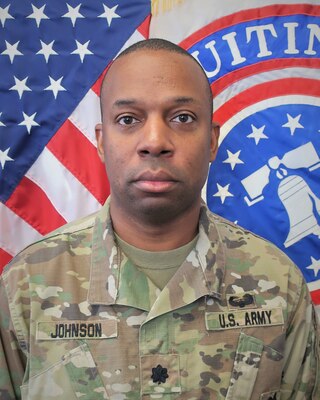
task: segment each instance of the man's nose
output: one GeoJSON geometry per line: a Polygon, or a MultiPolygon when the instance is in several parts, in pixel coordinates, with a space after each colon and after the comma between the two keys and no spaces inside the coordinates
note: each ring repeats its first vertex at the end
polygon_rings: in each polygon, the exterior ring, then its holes
{"type": "Polygon", "coordinates": [[[155,116],[148,118],[143,127],[141,132],[140,139],[137,149],[138,154],[142,157],[170,157],[173,153],[174,148],[173,144],[172,137],[173,132],[171,132],[170,127],[163,117],[159,116],[155,116]]]}

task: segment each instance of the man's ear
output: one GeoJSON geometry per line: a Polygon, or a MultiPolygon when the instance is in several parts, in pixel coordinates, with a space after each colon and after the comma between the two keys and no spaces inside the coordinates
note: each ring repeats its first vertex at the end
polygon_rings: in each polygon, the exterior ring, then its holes
{"type": "Polygon", "coordinates": [[[212,121],[211,134],[210,155],[210,162],[212,162],[215,160],[218,148],[218,144],[220,132],[220,127],[217,123],[213,122],[212,121]]]}
{"type": "Polygon", "coordinates": [[[102,124],[100,123],[95,126],[95,132],[97,144],[97,148],[98,154],[102,162],[104,162],[104,152],[103,141],[103,137],[102,124]]]}

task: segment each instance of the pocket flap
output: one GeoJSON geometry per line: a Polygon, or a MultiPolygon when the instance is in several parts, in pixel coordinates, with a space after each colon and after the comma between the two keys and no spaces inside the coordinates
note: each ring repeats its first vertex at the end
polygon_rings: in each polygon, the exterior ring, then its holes
{"type": "Polygon", "coordinates": [[[259,366],[264,345],[262,341],[256,338],[241,333],[239,339],[238,345],[228,391],[226,398],[226,400],[242,400],[251,398],[251,396],[255,383],[258,372],[259,366]]]}

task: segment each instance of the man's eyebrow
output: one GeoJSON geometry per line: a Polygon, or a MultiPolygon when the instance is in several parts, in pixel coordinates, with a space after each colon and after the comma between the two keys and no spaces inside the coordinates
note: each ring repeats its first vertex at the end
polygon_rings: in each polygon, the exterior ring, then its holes
{"type": "Polygon", "coordinates": [[[117,100],[113,103],[112,107],[119,107],[124,106],[133,105],[137,103],[136,100],[132,99],[120,99],[118,100],[117,100]]]}
{"type": "Polygon", "coordinates": [[[174,102],[180,104],[196,103],[197,102],[194,98],[190,97],[186,97],[185,96],[181,97],[178,97],[173,99],[174,102]]]}
{"type": "MultiPolygon", "coordinates": [[[[167,100],[177,104],[184,104],[197,103],[196,99],[195,99],[192,97],[182,96],[178,96],[180,97],[176,97],[170,98],[167,100]]],[[[112,107],[116,107],[129,106],[134,105],[139,103],[139,101],[135,99],[118,99],[113,103],[112,107]]]]}

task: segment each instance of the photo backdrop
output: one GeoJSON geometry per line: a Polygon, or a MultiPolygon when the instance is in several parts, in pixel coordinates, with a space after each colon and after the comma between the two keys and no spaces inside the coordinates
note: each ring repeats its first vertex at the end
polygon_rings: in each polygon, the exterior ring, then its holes
{"type": "Polygon", "coordinates": [[[320,6],[318,1],[270,1],[166,0],[152,1],[80,0],[48,2],[44,0],[0,0],[0,261],[0,269],[25,246],[65,223],[95,211],[103,204],[109,192],[107,177],[96,153],[94,126],[100,121],[99,92],[102,77],[111,60],[126,46],[149,37],[165,38],[188,50],[200,63],[208,76],[214,96],[214,120],[221,125],[220,148],[216,161],[211,165],[204,195],[211,210],[273,242],[293,259],[305,276],[314,302],[320,310],[320,96],[320,6]]]}

